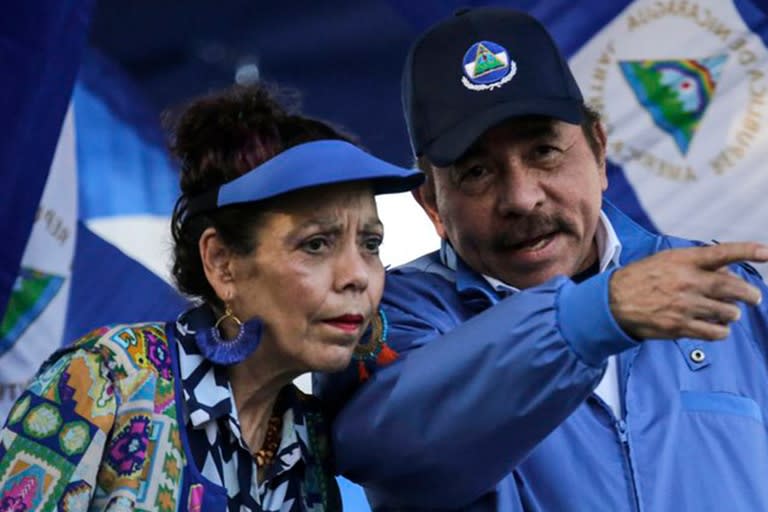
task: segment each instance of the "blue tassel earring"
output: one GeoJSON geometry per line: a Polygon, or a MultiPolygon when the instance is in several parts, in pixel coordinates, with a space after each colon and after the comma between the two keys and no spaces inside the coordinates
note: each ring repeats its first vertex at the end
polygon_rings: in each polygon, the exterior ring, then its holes
{"type": "Polygon", "coordinates": [[[244,360],[259,346],[262,330],[262,322],[257,318],[243,322],[233,313],[230,307],[226,304],[224,314],[219,317],[214,325],[207,329],[200,329],[196,335],[197,344],[203,356],[214,363],[221,365],[234,365],[244,360]],[[238,333],[234,338],[227,340],[221,336],[219,328],[226,321],[233,321],[238,327],[238,333]]]}

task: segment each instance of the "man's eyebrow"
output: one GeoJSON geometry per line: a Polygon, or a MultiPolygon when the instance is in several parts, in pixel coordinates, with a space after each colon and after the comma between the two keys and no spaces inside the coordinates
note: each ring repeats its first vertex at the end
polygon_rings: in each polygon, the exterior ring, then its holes
{"type": "MultiPolygon", "coordinates": [[[[556,136],[559,132],[555,120],[536,118],[525,122],[522,122],[510,131],[509,135],[515,139],[522,140],[532,140],[540,138],[551,138],[556,136]]],[[[477,156],[483,152],[484,147],[484,143],[477,143],[470,147],[453,165],[460,165],[464,162],[477,156]]]]}
{"type": "Polygon", "coordinates": [[[465,162],[477,156],[481,153],[483,149],[481,144],[474,144],[451,165],[451,167],[455,167],[456,165],[460,165],[465,162]]]}

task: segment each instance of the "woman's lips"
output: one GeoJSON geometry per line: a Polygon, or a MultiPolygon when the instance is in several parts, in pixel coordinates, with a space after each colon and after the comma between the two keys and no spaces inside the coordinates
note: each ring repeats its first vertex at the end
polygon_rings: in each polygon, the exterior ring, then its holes
{"type": "Polygon", "coordinates": [[[358,331],[364,320],[364,316],[357,314],[346,314],[337,317],[324,320],[324,322],[347,333],[352,333],[358,331]]]}

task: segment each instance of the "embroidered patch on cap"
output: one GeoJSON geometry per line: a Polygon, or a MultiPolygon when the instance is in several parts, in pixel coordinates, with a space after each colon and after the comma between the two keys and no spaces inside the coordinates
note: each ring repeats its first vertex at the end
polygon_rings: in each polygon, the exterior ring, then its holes
{"type": "Polygon", "coordinates": [[[498,44],[488,41],[481,41],[472,45],[465,54],[463,60],[463,71],[462,84],[469,89],[477,91],[492,90],[501,86],[511,80],[516,73],[517,67],[515,61],[510,58],[506,49],[498,44]]]}

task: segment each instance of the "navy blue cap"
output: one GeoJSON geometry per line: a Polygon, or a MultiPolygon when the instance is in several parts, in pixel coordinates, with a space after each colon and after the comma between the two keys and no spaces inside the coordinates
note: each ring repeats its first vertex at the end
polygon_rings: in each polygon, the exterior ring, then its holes
{"type": "Polygon", "coordinates": [[[257,202],[302,189],[324,185],[356,181],[370,181],[374,194],[381,194],[407,191],[420,185],[425,177],[419,170],[398,167],[377,158],[350,143],[339,140],[318,140],[291,147],[237,178],[203,194],[188,198],[185,218],[206,211],[229,205],[257,202]]]}
{"type": "Polygon", "coordinates": [[[413,152],[417,157],[425,156],[435,165],[444,166],[456,161],[488,129],[508,118],[527,115],[542,115],[576,124],[583,120],[583,97],[566,61],[546,29],[534,18],[524,12],[494,7],[464,10],[432,27],[417,40],[411,48],[405,64],[402,86],[402,100],[413,152]]]}

